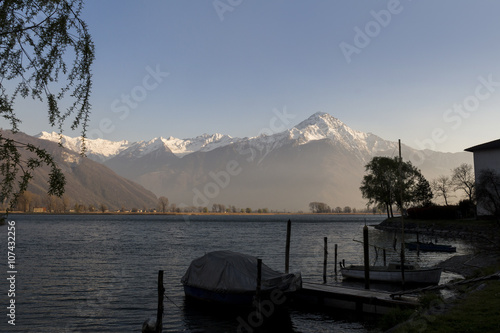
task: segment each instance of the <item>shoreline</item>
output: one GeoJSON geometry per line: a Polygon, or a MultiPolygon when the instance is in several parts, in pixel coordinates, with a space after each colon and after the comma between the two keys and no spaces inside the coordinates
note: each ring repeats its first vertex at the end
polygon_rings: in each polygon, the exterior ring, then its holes
{"type": "MultiPolygon", "coordinates": [[[[452,220],[424,220],[404,219],[404,232],[410,234],[417,234],[429,236],[436,236],[449,239],[460,239],[470,241],[476,247],[483,248],[496,246],[497,249],[500,248],[500,222],[493,220],[478,220],[474,219],[452,220]]],[[[401,232],[401,218],[386,219],[374,227],[379,230],[395,232],[401,232]]]]}
{"type": "MultiPolygon", "coordinates": [[[[474,250],[472,254],[456,255],[435,265],[444,270],[459,274],[470,282],[466,285],[452,288],[453,294],[447,297],[436,295],[434,300],[416,312],[403,317],[401,321],[392,323],[394,326],[385,332],[395,333],[412,331],[419,326],[422,331],[438,332],[445,327],[449,327],[450,323],[454,323],[456,327],[465,327],[473,321],[475,326],[485,322],[491,328],[491,319],[495,314],[498,302],[499,277],[487,281],[480,278],[498,275],[500,271],[500,222],[493,220],[453,220],[449,221],[441,220],[430,221],[405,219],[405,233],[417,233],[449,239],[462,239],[470,242],[474,250]],[[477,313],[470,310],[481,306],[485,308],[477,313]]],[[[389,231],[401,231],[401,222],[399,218],[385,220],[374,228],[389,231]]],[[[429,297],[422,293],[422,298],[429,297]]]]}
{"type": "MultiPolygon", "coordinates": [[[[428,221],[424,220],[419,220],[405,219],[405,233],[423,235],[448,239],[460,239],[471,243],[474,249],[474,253],[463,255],[456,255],[438,264],[437,266],[449,271],[459,274],[467,278],[476,274],[478,270],[485,269],[500,263],[500,226],[497,221],[491,220],[432,220],[428,221]]],[[[374,226],[376,229],[391,232],[401,232],[401,218],[385,219],[379,224],[374,226]]]]}
{"type": "MultiPolygon", "coordinates": [[[[263,216],[270,215],[268,216],[279,215],[313,215],[326,216],[330,215],[335,216],[343,215],[362,216],[381,216],[386,214],[360,213],[315,213],[293,212],[280,212],[258,213],[257,212],[245,213],[238,212],[234,213],[225,213],[209,212],[205,213],[201,212],[164,212],[166,213],[158,212],[88,212],[79,213],[75,212],[31,212],[9,211],[9,214],[28,215],[174,215],[195,215],[218,216],[263,216]]],[[[6,214],[6,211],[0,211],[0,214],[6,214]]]]}

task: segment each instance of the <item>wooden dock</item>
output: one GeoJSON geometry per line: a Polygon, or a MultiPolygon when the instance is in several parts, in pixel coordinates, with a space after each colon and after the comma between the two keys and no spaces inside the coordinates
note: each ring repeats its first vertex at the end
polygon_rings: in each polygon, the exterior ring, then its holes
{"type": "Polygon", "coordinates": [[[392,298],[389,292],[376,291],[315,283],[303,282],[302,289],[294,294],[294,298],[296,303],[301,306],[316,307],[324,309],[338,309],[352,311],[365,314],[384,314],[397,307],[402,308],[416,308],[418,304],[415,297],[404,297],[392,298]]]}

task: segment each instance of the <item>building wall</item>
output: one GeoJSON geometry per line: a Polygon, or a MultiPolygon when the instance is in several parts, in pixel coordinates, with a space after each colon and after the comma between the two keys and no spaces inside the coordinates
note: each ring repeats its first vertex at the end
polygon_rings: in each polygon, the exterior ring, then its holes
{"type": "MultiPolygon", "coordinates": [[[[483,150],[474,152],[474,159],[475,179],[477,185],[481,171],[481,170],[490,169],[494,170],[498,174],[500,174],[500,149],[492,149],[490,150],[483,150]]],[[[477,212],[478,216],[490,215],[482,206],[479,201],[477,204],[477,212]]]]}

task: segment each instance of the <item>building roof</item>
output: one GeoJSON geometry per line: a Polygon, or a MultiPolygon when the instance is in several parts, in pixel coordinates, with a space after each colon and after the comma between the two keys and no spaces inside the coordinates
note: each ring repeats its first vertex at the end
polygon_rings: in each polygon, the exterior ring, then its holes
{"type": "Polygon", "coordinates": [[[484,150],[499,149],[500,149],[500,139],[496,140],[478,145],[465,149],[465,151],[472,152],[484,150]]]}

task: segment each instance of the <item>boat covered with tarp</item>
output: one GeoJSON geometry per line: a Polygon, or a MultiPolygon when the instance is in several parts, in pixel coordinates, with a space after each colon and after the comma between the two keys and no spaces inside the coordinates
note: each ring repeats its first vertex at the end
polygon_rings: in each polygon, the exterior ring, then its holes
{"type": "MultiPolygon", "coordinates": [[[[251,305],[257,290],[258,261],[256,257],[232,251],[214,251],[192,261],[181,280],[186,296],[200,300],[225,304],[240,305],[251,305]]],[[[261,286],[260,291],[263,296],[270,296],[272,292],[286,293],[291,293],[300,289],[302,284],[301,273],[295,273],[286,274],[274,270],[262,263],[261,270],[261,286]]]]}

